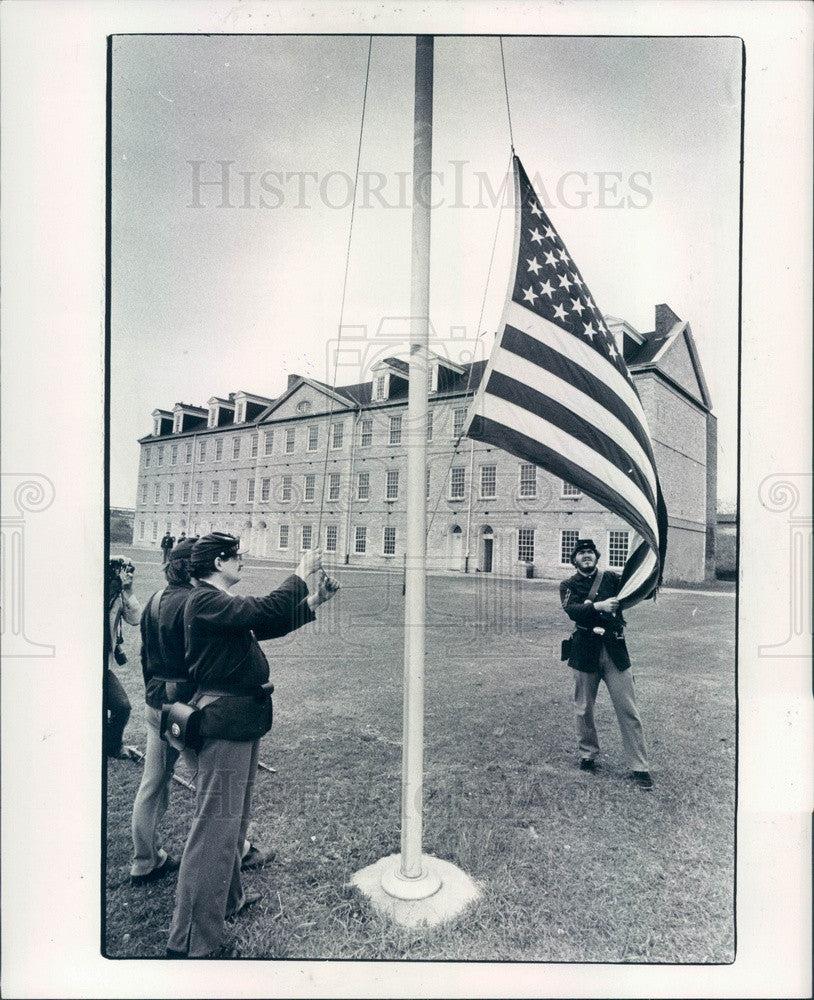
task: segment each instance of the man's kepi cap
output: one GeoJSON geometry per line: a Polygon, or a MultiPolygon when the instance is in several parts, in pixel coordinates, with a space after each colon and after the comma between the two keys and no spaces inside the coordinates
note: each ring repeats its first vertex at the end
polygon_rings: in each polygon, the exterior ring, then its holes
{"type": "Polygon", "coordinates": [[[186,538],[178,542],[170,551],[169,560],[189,560],[194,546],[197,541],[197,537],[186,538]]]}
{"type": "Polygon", "coordinates": [[[192,545],[190,560],[190,565],[192,569],[210,564],[217,557],[228,559],[240,554],[240,541],[239,537],[220,532],[214,532],[201,537],[192,545]]]}
{"type": "Polygon", "coordinates": [[[573,563],[579,552],[584,551],[593,551],[599,560],[601,554],[596,547],[592,539],[587,538],[578,540],[571,553],[570,560],[573,563]]]}

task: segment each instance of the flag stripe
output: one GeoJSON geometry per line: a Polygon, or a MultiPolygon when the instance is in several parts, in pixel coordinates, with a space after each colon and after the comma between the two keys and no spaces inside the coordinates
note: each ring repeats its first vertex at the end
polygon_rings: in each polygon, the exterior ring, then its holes
{"type": "MultiPolygon", "coordinates": [[[[487,409],[487,416],[492,412],[491,397],[499,398],[514,406],[521,407],[534,416],[557,428],[594,452],[616,470],[621,477],[628,480],[643,493],[649,505],[654,506],[655,498],[650,484],[630,455],[611,437],[589,420],[583,417],[567,406],[541,391],[496,369],[490,377],[487,389],[490,399],[487,409]]],[[[539,389],[546,388],[540,384],[539,389]]]]}
{"type": "MultiPolygon", "coordinates": [[[[651,485],[655,491],[654,457],[648,434],[638,421],[630,421],[630,408],[604,381],[538,339],[507,324],[500,347],[548,371],[566,385],[572,386],[582,394],[577,406],[589,406],[596,419],[606,419],[609,413],[615,419],[614,432],[623,427],[624,434],[633,437],[647,460],[638,462],[643,469],[649,468],[651,485]],[[601,414],[596,409],[597,405],[605,408],[606,414],[601,414]]],[[[504,371],[505,365],[501,362],[498,366],[504,371]]]]}
{"type": "MultiPolygon", "coordinates": [[[[621,470],[626,473],[631,465],[635,465],[638,473],[646,484],[643,488],[653,503],[655,498],[656,479],[650,455],[642,448],[637,436],[631,432],[629,425],[603,407],[601,403],[578,387],[569,378],[563,378],[549,370],[547,366],[542,367],[509,350],[502,350],[514,333],[536,351],[543,350],[556,361],[559,356],[535,342],[524,334],[509,328],[495,354],[495,373],[501,373],[567,407],[581,421],[589,424],[592,431],[602,428],[601,434],[612,441],[625,457],[621,470]]],[[[489,384],[486,391],[494,392],[489,384]]]]}
{"type": "Polygon", "coordinates": [[[516,302],[512,302],[508,306],[505,317],[506,323],[537,339],[571,360],[603,382],[608,388],[616,394],[643,426],[647,429],[647,421],[637,393],[630,383],[592,348],[587,342],[583,342],[554,323],[532,312],[516,302]]]}
{"type": "Polygon", "coordinates": [[[642,537],[655,546],[655,523],[643,516],[648,510],[641,493],[612,467],[606,468],[607,476],[602,470],[603,459],[591,460],[593,453],[579,442],[566,440],[566,436],[548,424],[550,434],[543,435],[545,422],[501,400],[494,400],[494,408],[490,407],[490,415],[474,414],[468,434],[470,438],[492,444],[542,467],[565,479],[597,502],[618,514],[634,528],[642,537]],[[620,480],[627,493],[619,493],[609,482],[611,477],[620,480]]]}

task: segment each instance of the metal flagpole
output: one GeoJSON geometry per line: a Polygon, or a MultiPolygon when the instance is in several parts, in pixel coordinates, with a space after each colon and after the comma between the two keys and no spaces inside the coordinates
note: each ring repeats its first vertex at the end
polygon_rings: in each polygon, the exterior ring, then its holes
{"type": "Polygon", "coordinates": [[[351,880],[370,896],[375,905],[403,924],[435,923],[454,917],[479,893],[473,882],[452,863],[422,854],[424,681],[426,602],[426,487],[428,380],[432,141],[433,37],[416,37],[413,186],[411,311],[407,437],[407,531],[405,565],[405,613],[401,853],[381,860],[357,873],[351,880]]]}

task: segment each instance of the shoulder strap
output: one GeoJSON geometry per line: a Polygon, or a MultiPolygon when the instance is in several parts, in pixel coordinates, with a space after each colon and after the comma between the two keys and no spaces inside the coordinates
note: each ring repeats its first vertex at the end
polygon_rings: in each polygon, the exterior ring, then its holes
{"type": "Polygon", "coordinates": [[[598,570],[592,585],[587,598],[588,601],[593,601],[601,585],[602,580],[604,576],[604,570],[599,572],[598,570]]]}
{"type": "Polygon", "coordinates": [[[159,650],[164,666],[167,666],[166,650],[162,638],[159,626],[159,609],[161,597],[166,587],[154,593],[150,600],[148,607],[148,612],[158,642],[159,650]]]}

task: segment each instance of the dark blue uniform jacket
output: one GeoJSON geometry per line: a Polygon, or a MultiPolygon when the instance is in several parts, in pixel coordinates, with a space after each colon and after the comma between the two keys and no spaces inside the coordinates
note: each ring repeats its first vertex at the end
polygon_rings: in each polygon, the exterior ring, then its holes
{"type": "Polygon", "coordinates": [[[623,634],[625,620],[618,611],[613,615],[596,611],[593,602],[613,597],[618,593],[621,578],[613,571],[605,571],[597,593],[591,603],[585,603],[595,578],[595,573],[588,577],[576,573],[560,585],[560,598],[564,610],[577,626],[572,636],[571,651],[568,662],[571,667],[584,672],[597,672],[599,668],[599,657],[603,645],[619,671],[629,668],[630,662],[623,634]],[[594,628],[601,628],[605,630],[603,635],[593,632],[594,628]]]}

